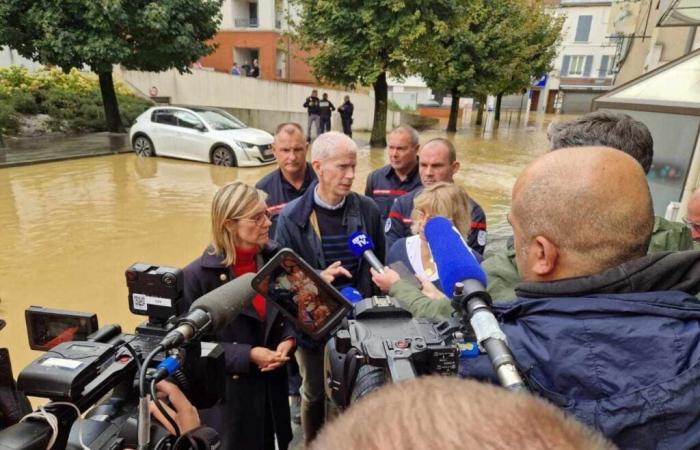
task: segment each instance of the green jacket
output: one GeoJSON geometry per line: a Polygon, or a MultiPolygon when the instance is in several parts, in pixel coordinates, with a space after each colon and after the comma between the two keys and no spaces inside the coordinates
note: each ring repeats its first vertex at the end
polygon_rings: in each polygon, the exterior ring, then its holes
{"type": "MultiPolygon", "coordinates": [[[[516,297],[514,290],[515,286],[521,281],[515,261],[515,253],[513,248],[509,248],[504,251],[493,255],[484,260],[481,265],[485,271],[489,281],[487,290],[495,301],[511,300],[516,297]]],[[[415,317],[429,318],[435,320],[443,320],[450,317],[453,311],[449,299],[434,300],[429,298],[407,281],[400,280],[391,286],[389,295],[399,300],[408,311],[415,317]]],[[[693,242],[689,230],[685,225],[675,222],[670,222],[660,217],[656,217],[648,252],[693,250],[693,242]]]]}
{"type": "MultiPolygon", "coordinates": [[[[488,283],[487,290],[494,301],[515,299],[516,295],[514,291],[515,286],[520,282],[520,278],[515,261],[515,252],[513,248],[509,248],[504,251],[493,255],[484,260],[481,265],[487,275],[488,283]]],[[[689,229],[683,223],[672,222],[660,217],[655,217],[655,221],[651,239],[649,246],[648,253],[654,253],[662,251],[681,251],[693,249],[693,241],[689,229]]]]}

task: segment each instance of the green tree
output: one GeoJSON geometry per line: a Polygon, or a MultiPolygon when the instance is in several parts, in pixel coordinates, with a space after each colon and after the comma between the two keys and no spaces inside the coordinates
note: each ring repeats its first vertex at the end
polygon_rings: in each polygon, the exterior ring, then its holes
{"type": "Polygon", "coordinates": [[[0,45],[8,45],[23,56],[45,64],[58,66],[67,72],[73,67],[81,69],[87,66],[98,75],[107,127],[111,131],[125,131],[121,121],[112,76],[112,66],[119,63],[128,70],[162,71],[172,68],[184,73],[192,63],[213,51],[214,46],[206,41],[213,37],[218,27],[222,0],[63,0],[59,2],[52,0],[1,0],[0,5],[0,45]]]}
{"type": "Polygon", "coordinates": [[[313,55],[309,60],[314,74],[318,80],[353,87],[356,83],[373,86],[375,97],[374,119],[370,145],[375,146],[386,146],[387,91],[387,74],[399,78],[416,72],[415,60],[446,57],[446,50],[438,43],[437,38],[459,23],[458,5],[466,0],[292,0],[292,4],[299,8],[300,16],[295,22],[293,37],[302,47],[313,55]]]}

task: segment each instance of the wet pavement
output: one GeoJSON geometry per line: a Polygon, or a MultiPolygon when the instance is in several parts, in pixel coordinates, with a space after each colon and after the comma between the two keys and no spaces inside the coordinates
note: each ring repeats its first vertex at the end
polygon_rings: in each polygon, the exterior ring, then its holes
{"type": "Polygon", "coordinates": [[[0,147],[0,168],[9,167],[96,156],[101,156],[122,153],[131,151],[127,133],[115,133],[103,132],[80,135],[68,136],[61,134],[55,134],[39,137],[15,138],[3,137],[5,147],[0,147]]]}

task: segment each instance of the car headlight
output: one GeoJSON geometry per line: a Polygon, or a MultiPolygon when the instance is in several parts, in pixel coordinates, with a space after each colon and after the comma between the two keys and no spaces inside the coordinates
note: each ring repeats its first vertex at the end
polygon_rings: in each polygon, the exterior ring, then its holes
{"type": "Polygon", "coordinates": [[[256,149],[256,146],[252,144],[244,142],[234,140],[233,143],[239,147],[243,149],[249,150],[253,150],[256,149]]]}

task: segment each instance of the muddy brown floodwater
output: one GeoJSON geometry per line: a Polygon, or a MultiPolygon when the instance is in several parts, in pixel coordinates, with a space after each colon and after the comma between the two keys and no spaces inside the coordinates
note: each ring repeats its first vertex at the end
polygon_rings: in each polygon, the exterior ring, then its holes
{"type": "MultiPolygon", "coordinates": [[[[135,262],[182,267],[202,252],[208,242],[210,201],[217,188],[234,179],[253,184],[275,167],[236,169],[162,158],[139,158],[131,153],[4,169],[0,170],[0,314],[8,326],[0,332],[0,347],[9,347],[15,375],[40,353],[29,350],[26,336],[24,310],[31,305],[97,313],[100,325],[116,323],[130,332],[143,318],[129,313],[124,270],[135,262]]],[[[485,209],[491,238],[502,239],[511,232],[505,220],[510,202],[510,190],[522,167],[546,150],[546,127],[551,117],[533,117],[526,124],[484,133],[481,129],[471,129],[447,136],[455,142],[462,168],[456,179],[485,209]]],[[[366,174],[385,163],[384,152],[365,148],[360,151],[354,189],[363,193],[366,174]]],[[[433,137],[446,136],[445,132],[433,131],[420,134],[422,142],[433,137]]],[[[358,140],[367,142],[367,135],[358,134],[358,140]]]]}

